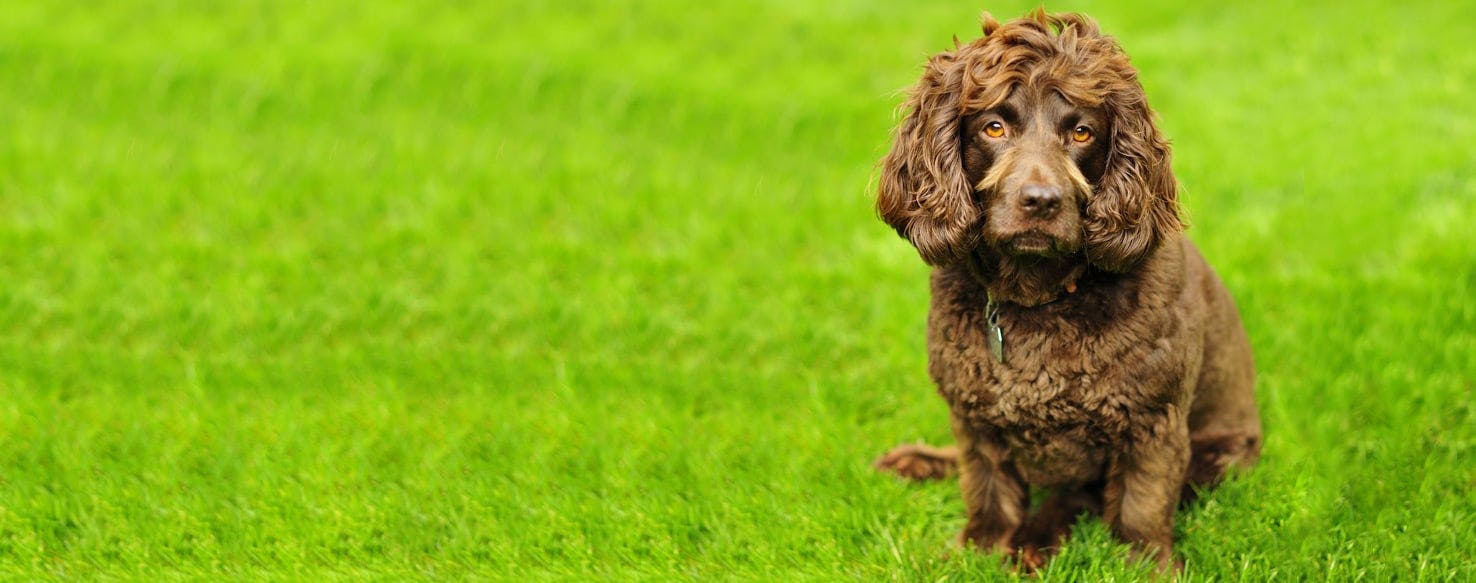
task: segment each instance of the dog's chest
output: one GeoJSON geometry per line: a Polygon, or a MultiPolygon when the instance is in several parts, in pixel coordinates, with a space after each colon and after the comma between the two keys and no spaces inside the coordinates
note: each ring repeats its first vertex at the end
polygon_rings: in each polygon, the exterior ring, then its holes
{"type": "Polygon", "coordinates": [[[1089,348],[1095,340],[1076,330],[1060,327],[1044,331],[1017,326],[1012,331],[1007,320],[1004,332],[1007,343],[1004,362],[998,362],[988,347],[988,325],[977,319],[966,318],[933,345],[934,376],[955,417],[974,433],[993,435],[1028,483],[1044,486],[1089,482],[1101,478],[1108,452],[1118,449],[1128,429],[1131,412],[1140,409],[1129,394],[1117,389],[1122,380],[1112,372],[1125,369],[1120,361],[1109,362],[1089,348]]]}
{"type": "Polygon", "coordinates": [[[991,435],[1028,484],[1044,487],[1089,483],[1101,478],[1106,467],[1108,453],[1119,448],[1126,425],[1123,412],[1111,410],[1111,405],[1093,397],[1094,379],[1085,374],[1054,374],[1038,370],[1035,378],[1022,378],[1012,374],[984,375],[976,385],[939,385],[957,419],[975,434],[991,435]]]}
{"type": "Polygon", "coordinates": [[[1106,452],[1114,450],[1124,427],[1119,413],[1110,410],[1107,404],[1091,397],[1092,377],[1084,374],[1069,374],[1058,377],[1042,371],[1033,379],[997,379],[969,389],[980,394],[979,402],[990,402],[987,406],[969,407],[958,415],[976,426],[976,431],[992,431],[1027,482],[1039,486],[1089,482],[1100,478],[1106,463],[1106,452]]]}
{"type": "Polygon", "coordinates": [[[1134,408],[1131,396],[1115,389],[1125,363],[1115,359],[1132,356],[1122,352],[1097,351],[1089,348],[1097,340],[1063,322],[1045,331],[1042,326],[1004,325],[1004,362],[998,361],[989,346],[990,326],[979,318],[962,318],[930,342],[930,366],[941,393],[961,419],[1014,437],[1022,444],[1042,444],[1064,434],[1074,440],[1095,443],[1111,441],[1126,427],[1125,413],[1134,408]]]}

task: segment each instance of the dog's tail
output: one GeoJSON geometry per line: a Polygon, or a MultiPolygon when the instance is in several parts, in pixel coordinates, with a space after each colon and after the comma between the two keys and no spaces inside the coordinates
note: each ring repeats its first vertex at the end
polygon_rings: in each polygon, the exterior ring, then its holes
{"type": "Polygon", "coordinates": [[[935,447],[920,443],[899,445],[874,461],[873,466],[880,471],[893,473],[904,479],[915,481],[922,481],[943,479],[956,474],[959,452],[956,445],[935,447]]]}

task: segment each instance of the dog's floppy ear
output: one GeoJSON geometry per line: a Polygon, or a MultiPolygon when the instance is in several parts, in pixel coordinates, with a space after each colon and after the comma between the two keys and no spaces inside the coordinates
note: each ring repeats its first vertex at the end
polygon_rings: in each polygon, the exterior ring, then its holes
{"type": "Polygon", "coordinates": [[[923,260],[932,265],[947,264],[965,255],[973,243],[971,229],[982,215],[973,200],[973,193],[962,167],[960,138],[961,96],[965,64],[955,49],[931,57],[921,79],[904,105],[905,119],[897,128],[892,148],[882,161],[877,203],[878,215],[916,247],[923,260]]]}
{"type": "Polygon", "coordinates": [[[1130,271],[1167,237],[1182,230],[1184,226],[1180,218],[1176,181],[1171,170],[1169,145],[1157,128],[1135,70],[1128,63],[1126,55],[1116,50],[1108,67],[1117,77],[1105,103],[1110,119],[1110,147],[1104,173],[1086,208],[1086,255],[1089,261],[1100,268],[1117,272],[1130,271]]]}

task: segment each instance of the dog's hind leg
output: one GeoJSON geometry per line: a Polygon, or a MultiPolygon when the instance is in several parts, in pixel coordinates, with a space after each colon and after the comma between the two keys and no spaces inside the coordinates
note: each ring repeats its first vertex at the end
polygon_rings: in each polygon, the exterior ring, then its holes
{"type": "Polygon", "coordinates": [[[1191,435],[1191,457],[1180,499],[1180,505],[1186,505],[1195,500],[1199,491],[1211,488],[1219,484],[1229,471],[1248,469],[1258,460],[1261,446],[1261,434],[1257,429],[1248,431],[1209,434],[1205,433],[1191,435]]]}
{"type": "Polygon", "coordinates": [[[1218,484],[1229,471],[1248,469],[1258,460],[1262,443],[1262,430],[1255,394],[1255,369],[1251,346],[1232,299],[1223,285],[1206,267],[1201,266],[1206,283],[1207,320],[1203,363],[1197,382],[1189,419],[1191,457],[1181,497],[1181,504],[1193,500],[1198,491],[1218,484]]]}

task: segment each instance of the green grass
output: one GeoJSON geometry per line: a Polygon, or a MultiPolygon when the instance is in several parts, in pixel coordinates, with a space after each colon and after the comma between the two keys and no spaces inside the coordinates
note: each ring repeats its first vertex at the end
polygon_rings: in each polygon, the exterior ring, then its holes
{"type": "MultiPolygon", "coordinates": [[[[948,551],[963,514],[954,484],[906,485],[871,472],[869,460],[899,440],[947,441],[945,410],[924,372],[925,265],[872,214],[869,180],[888,143],[896,105],[927,55],[977,35],[976,5],[893,8],[886,2],[653,2],[433,4],[346,2],[7,4],[0,20],[0,574],[9,577],[485,577],[525,579],[985,580],[1009,578],[991,557],[948,551]]],[[[1053,4],[1094,14],[1130,51],[1171,138],[1195,238],[1238,298],[1258,356],[1267,440],[1262,466],[1178,517],[1179,549],[1191,580],[1467,580],[1476,568],[1476,63],[1469,3],[1330,2],[1281,6],[1053,4]]],[[[1088,519],[1042,581],[1138,579],[1100,523],[1088,519]]],[[[1000,17],[1023,14],[1029,2],[990,5],[1000,17]]]]}

